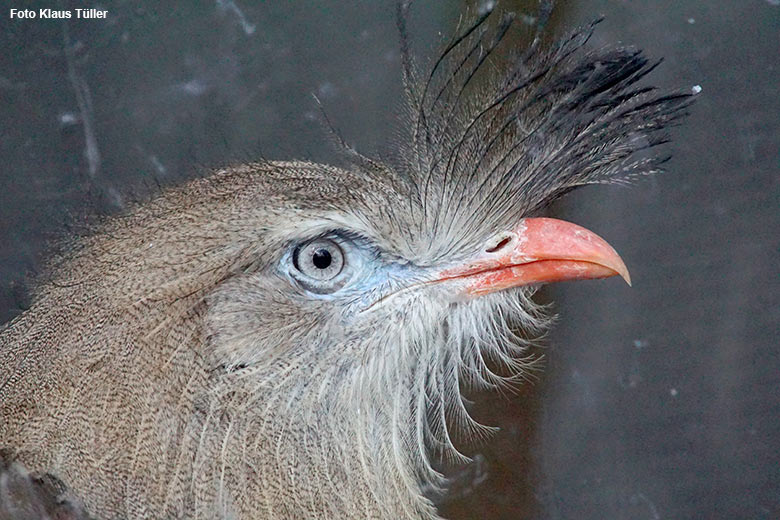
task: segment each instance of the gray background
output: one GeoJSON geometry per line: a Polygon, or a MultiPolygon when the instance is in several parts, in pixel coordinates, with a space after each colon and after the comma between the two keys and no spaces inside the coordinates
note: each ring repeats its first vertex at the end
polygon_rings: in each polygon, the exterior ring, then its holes
{"type": "MultiPolygon", "coordinates": [[[[633,289],[614,280],[553,286],[540,297],[554,300],[561,319],[544,350],[547,365],[535,384],[522,387],[515,396],[474,395],[476,415],[503,429],[487,443],[468,448],[478,462],[467,467],[447,469],[454,479],[450,493],[438,499],[447,518],[544,519],[780,518],[780,355],[778,351],[778,267],[780,179],[780,4],[777,0],[642,1],[561,1],[550,25],[558,31],[607,15],[592,44],[633,43],[666,60],[650,80],[663,87],[704,89],[684,126],[675,130],[669,172],[629,188],[593,187],[575,192],[553,208],[553,213],[597,231],[618,249],[632,272],[633,289]]],[[[92,4],[110,11],[107,20],[37,20],[9,20],[6,8],[27,5],[2,3],[0,16],[0,322],[9,320],[27,304],[24,278],[37,265],[48,243],[83,213],[117,210],[160,184],[180,182],[206,167],[259,157],[333,159],[311,93],[318,95],[333,123],[350,143],[369,154],[386,150],[400,94],[399,56],[393,2],[251,2],[244,0],[170,4],[148,1],[92,4]]],[[[453,30],[464,8],[480,9],[475,2],[420,2],[414,9],[411,27],[417,54],[427,57],[453,30]]],[[[533,14],[533,2],[507,1],[502,6],[533,14]]],[[[85,7],[53,2],[35,7],[85,7]]]]}

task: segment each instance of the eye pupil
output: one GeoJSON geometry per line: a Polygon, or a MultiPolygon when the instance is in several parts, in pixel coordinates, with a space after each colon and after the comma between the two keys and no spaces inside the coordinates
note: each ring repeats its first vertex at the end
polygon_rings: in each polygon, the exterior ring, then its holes
{"type": "Polygon", "coordinates": [[[338,241],[327,238],[320,238],[301,245],[292,252],[292,268],[290,272],[308,291],[322,294],[338,290],[346,281],[346,275],[349,271],[345,272],[346,260],[345,253],[338,241]]]}
{"type": "Polygon", "coordinates": [[[326,269],[331,265],[332,261],[332,257],[330,252],[327,249],[321,248],[314,251],[312,258],[312,264],[319,269],[326,269]]]}

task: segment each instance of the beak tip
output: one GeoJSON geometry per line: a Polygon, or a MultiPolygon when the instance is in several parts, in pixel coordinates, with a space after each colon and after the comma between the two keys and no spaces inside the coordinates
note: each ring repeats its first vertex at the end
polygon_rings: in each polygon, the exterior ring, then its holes
{"type": "Polygon", "coordinates": [[[630,274],[625,264],[615,252],[615,256],[617,260],[617,265],[613,268],[616,274],[620,276],[627,284],[630,287],[632,287],[632,282],[630,274]]]}

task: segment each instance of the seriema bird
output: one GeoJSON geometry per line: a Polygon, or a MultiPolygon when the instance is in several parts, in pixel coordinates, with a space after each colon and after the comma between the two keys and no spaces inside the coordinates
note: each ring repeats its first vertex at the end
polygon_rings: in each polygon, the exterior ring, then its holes
{"type": "Polygon", "coordinates": [[[462,458],[452,441],[451,428],[476,437],[486,429],[471,418],[460,393],[464,387],[500,387],[521,380],[530,361],[526,342],[548,324],[530,296],[541,282],[629,275],[616,251],[594,233],[568,222],[537,217],[550,201],[581,185],[626,181],[658,170],[663,160],[653,149],[667,140],[665,128],[684,114],[690,96],[636,85],[654,67],[634,48],[584,50],[593,27],[573,33],[545,51],[537,38],[523,53],[505,45],[511,15],[492,23],[486,14],[452,40],[427,74],[419,75],[403,45],[409,120],[393,161],[373,161],[343,144],[345,167],[303,162],[260,162],[230,167],[160,195],[123,215],[106,219],[51,263],[47,279],[38,286],[32,307],[0,331],[0,442],[6,473],[0,480],[0,516],[20,518],[76,500],[94,518],[377,519],[436,519],[436,511],[420,489],[443,484],[432,462],[440,456],[462,458]],[[52,496],[54,505],[29,505],[37,494],[52,496]],[[497,54],[513,56],[496,66],[497,54]]]}

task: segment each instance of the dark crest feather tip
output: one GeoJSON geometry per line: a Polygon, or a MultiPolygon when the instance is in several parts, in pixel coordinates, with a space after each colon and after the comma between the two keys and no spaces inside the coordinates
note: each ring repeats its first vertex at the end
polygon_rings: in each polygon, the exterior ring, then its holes
{"type": "MultiPolygon", "coordinates": [[[[396,168],[415,184],[420,197],[424,225],[436,233],[459,233],[447,242],[454,248],[461,247],[460,237],[473,235],[481,228],[496,227],[538,211],[552,200],[580,186],[597,183],[625,183],[643,175],[659,171],[668,156],[647,151],[667,142],[667,128],[684,115],[693,95],[681,92],[669,93],[641,83],[663,60],[649,61],[640,50],[628,46],[587,50],[588,43],[601,18],[566,35],[546,49],[537,36],[549,17],[550,2],[543,2],[537,20],[537,34],[526,49],[510,48],[508,35],[518,30],[512,16],[483,14],[445,46],[426,75],[413,70],[411,59],[404,58],[405,78],[424,78],[423,82],[409,87],[409,113],[413,114],[396,168]]],[[[398,10],[404,53],[408,52],[408,36],[403,18],[409,14],[407,6],[398,10]]]]}

